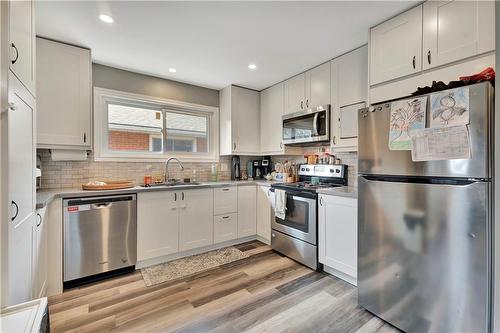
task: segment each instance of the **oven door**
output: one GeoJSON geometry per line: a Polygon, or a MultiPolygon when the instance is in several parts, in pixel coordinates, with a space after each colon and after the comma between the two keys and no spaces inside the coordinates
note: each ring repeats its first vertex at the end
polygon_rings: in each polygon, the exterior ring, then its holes
{"type": "Polygon", "coordinates": [[[329,104],[305,111],[289,114],[283,116],[283,144],[294,144],[314,142],[325,141],[329,141],[330,124],[329,117],[329,104]]]}
{"type": "MultiPolygon", "coordinates": [[[[279,231],[293,237],[309,243],[313,245],[317,245],[317,226],[316,219],[317,203],[316,196],[312,194],[308,194],[303,192],[300,194],[286,190],[286,212],[284,220],[277,217],[272,221],[272,229],[279,231]]],[[[272,187],[270,191],[275,191],[272,187]]]]}

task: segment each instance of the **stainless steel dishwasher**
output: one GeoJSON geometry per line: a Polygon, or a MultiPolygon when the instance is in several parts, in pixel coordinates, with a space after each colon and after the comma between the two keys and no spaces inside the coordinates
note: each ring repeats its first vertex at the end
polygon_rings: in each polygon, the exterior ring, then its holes
{"type": "Polygon", "coordinates": [[[73,281],[93,276],[97,274],[133,267],[136,263],[137,257],[136,249],[137,243],[137,231],[136,194],[125,194],[127,195],[106,196],[66,199],[63,202],[64,219],[63,223],[64,245],[64,282],[73,281]]]}

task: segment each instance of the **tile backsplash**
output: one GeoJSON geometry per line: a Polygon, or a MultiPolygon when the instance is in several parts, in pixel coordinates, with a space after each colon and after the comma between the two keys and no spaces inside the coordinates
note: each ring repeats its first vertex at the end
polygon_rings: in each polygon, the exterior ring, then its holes
{"type": "MultiPolygon", "coordinates": [[[[41,180],[41,189],[79,188],[83,184],[95,180],[104,180],[108,179],[117,180],[132,180],[137,184],[142,184],[144,175],[147,173],[147,167],[151,165],[149,173],[153,175],[163,175],[165,171],[165,162],[104,162],[94,161],[92,153],[90,153],[86,161],[52,161],[49,150],[45,149],[41,149],[36,152],[41,158],[42,177],[41,180]]],[[[179,170],[175,163],[170,164],[170,174],[172,178],[194,178],[193,170],[196,170],[196,181],[209,181],[211,178],[211,167],[212,163],[197,163],[185,162],[183,171],[179,170]]],[[[347,152],[345,153],[337,153],[336,156],[340,158],[343,163],[348,165],[348,182],[349,186],[357,186],[356,174],[357,172],[357,152],[347,152]]],[[[218,165],[218,180],[230,180],[231,156],[221,156],[218,165]]],[[[272,156],[273,162],[283,162],[286,160],[296,163],[303,163],[303,156],[272,156]]],[[[256,159],[260,157],[241,156],[241,169],[246,170],[247,160],[256,159]]]]}

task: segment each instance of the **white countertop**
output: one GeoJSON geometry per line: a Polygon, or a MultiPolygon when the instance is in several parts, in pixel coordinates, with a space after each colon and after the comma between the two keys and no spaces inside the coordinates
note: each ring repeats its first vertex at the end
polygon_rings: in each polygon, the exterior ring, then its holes
{"type": "Polygon", "coordinates": [[[317,189],[316,193],[321,194],[322,194],[338,196],[354,198],[358,198],[357,188],[355,188],[350,186],[347,186],[343,187],[339,187],[325,188],[317,189]]]}
{"type": "Polygon", "coordinates": [[[54,198],[64,198],[81,197],[107,195],[122,194],[143,192],[164,191],[170,191],[194,189],[205,188],[212,188],[230,186],[266,185],[268,186],[274,182],[263,180],[251,180],[247,181],[231,181],[209,182],[202,182],[196,185],[188,185],[166,186],[148,187],[136,186],[132,188],[113,190],[101,190],[93,191],[83,190],[79,188],[38,190],[36,194],[36,209],[42,208],[50,203],[54,198]]]}

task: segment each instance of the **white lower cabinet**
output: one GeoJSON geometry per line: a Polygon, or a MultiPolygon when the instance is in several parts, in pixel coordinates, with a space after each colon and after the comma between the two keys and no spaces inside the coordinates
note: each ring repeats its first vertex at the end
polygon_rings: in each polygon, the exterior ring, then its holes
{"type": "Polygon", "coordinates": [[[32,268],[33,284],[32,297],[36,299],[46,296],[47,284],[47,279],[48,273],[47,269],[48,263],[48,231],[46,215],[46,207],[36,210],[36,215],[33,226],[32,268]]]}
{"type": "Polygon", "coordinates": [[[274,195],[270,190],[270,186],[258,186],[257,195],[257,235],[268,242],[270,242],[271,230],[271,222],[274,217],[273,202],[274,195]]]}
{"type": "Polygon", "coordinates": [[[218,215],[237,212],[238,206],[237,195],[238,197],[238,190],[237,186],[227,186],[229,187],[218,188],[214,189],[214,215],[218,215]]]}
{"type": "Polygon", "coordinates": [[[238,236],[238,214],[234,213],[231,214],[214,216],[214,223],[213,227],[214,233],[214,243],[219,243],[236,239],[238,236]]]}
{"type": "Polygon", "coordinates": [[[237,237],[241,238],[254,235],[256,234],[257,206],[257,191],[256,186],[238,186],[238,214],[237,233],[237,237]]]}
{"type": "Polygon", "coordinates": [[[178,252],[179,248],[179,213],[177,200],[181,197],[180,192],[162,191],[157,192],[143,193],[138,193],[137,208],[137,257],[139,261],[167,255],[178,252]]]}
{"type": "Polygon", "coordinates": [[[319,261],[326,266],[325,270],[348,282],[357,285],[357,198],[342,197],[329,195],[319,195],[319,261]]]}
{"type": "Polygon", "coordinates": [[[194,189],[181,192],[179,217],[179,250],[184,251],[213,244],[214,189],[194,189]]]}

